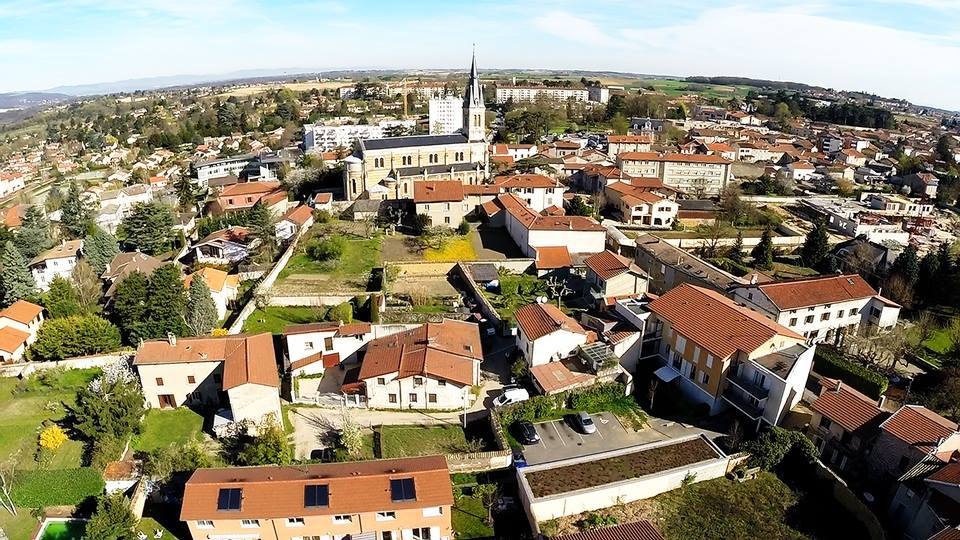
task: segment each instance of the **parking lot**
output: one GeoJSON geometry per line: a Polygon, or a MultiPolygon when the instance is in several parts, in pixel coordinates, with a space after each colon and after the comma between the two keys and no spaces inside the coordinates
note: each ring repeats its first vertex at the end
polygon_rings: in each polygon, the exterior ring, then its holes
{"type": "Polygon", "coordinates": [[[661,433],[650,428],[635,432],[624,427],[613,413],[600,413],[592,415],[597,429],[595,433],[587,435],[581,433],[573,427],[570,418],[534,424],[541,440],[538,444],[524,446],[523,452],[527,462],[531,465],[555,461],[580,456],[593,454],[662,440],[666,437],[661,433]]]}

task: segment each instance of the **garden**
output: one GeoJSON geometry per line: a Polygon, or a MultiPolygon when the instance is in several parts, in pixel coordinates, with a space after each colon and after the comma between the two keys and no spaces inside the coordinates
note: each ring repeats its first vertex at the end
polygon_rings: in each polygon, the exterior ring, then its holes
{"type": "Polygon", "coordinates": [[[476,452],[486,450],[484,442],[477,439],[468,440],[463,429],[458,425],[446,425],[429,427],[411,426],[383,426],[375,430],[374,438],[375,446],[379,448],[379,458],[394,458],[429,455],[468,452],[476,452]]]}
{"type": "Polygon", "coordinates": [[[279,274],[277,283],[274,288],[276,293],[293,295],[314,293],[352,291],[366,291],[372,270],[380,265],[382,240],[380,233],[366,228],[361,224],[335,221],[315,224],[299,243],[296,251],[279,274]]]}
{"type": "Polygon", "coordinates": [[[484,289],[484,294],[497,311],[501,319],[512,321],[516,310],[523,306],[537,302],[537,298],[548,295],[549,289],[548,283],[530,274],[516,274],[505,271],[501,271],[499,278],[499,287],[495,290],[484,289]]]}

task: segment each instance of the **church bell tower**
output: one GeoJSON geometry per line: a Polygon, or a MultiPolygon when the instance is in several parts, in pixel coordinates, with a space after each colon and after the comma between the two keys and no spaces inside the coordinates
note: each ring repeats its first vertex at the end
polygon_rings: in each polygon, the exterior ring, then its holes
{"type": "Polygon", "coordinates": [[[485,140],[485,109],[480,81],[476,65],[475,54],[474,52],[472,60],[469,79],[464,93],[463,110],[463,132],[468,138],[469,142],[479,142],[485,140]]]}

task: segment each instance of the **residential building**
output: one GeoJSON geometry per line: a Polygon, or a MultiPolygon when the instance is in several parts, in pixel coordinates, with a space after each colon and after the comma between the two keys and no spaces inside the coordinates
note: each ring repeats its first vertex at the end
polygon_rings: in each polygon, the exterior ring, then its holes
{"type": "Polygon", "coordinates": [[[212,233],[193,245],[188,253],[196,261],[202,264],[213,264],[228,265],[237,263],[248,258],[255,249],[260,245],[260,241],[248,227],[233,226],[212,233]]]}
{"type": "Polygon", "coordinates": [[[720,194],[726,187],[732,176],[731,161],[717,155],[641,152],[621,152],[617,157],[617,165],[626,174],[633,176],[660,178],[666,185],[699,198],[720,194]]]}
{"type": "Polygon", "coordinates": [[[683,283],[649,303],[647,307],[662,326],[661,337],[652,336],[651,340],[658,345],[660,362],[664,365],[655,373],[665,384],[678,380],[681,391],[691,400],[704,404],[712,415],[733,406],[759,428],[761,422],[776,426],[800,400],[813,362],[814,347],[806,344],[803,336],[782,326],[712,290],[683,283]]]}
{"type": "Polygon", "coordinates": [[[307,229],[312,225],[314,221],[312,208],[306,204],[302,204],[288,210],[278,221],[275,226],[277,238],[282,241],[292,238],[302,230],[307,229]]]}
{"type": "Polygon", "coordinates": [[[369,323],[322,322],[305,324],[289,325],[284,328],[284,337],[290,364],[289,369],[293,375],[314,375],[323,373],[325,369],[344,363],[356,363],[359,351],[374,337],[384,336],[408,328],[402,325],[384,326],[377,325],[377,334],[369,323]]]}
{"type": "Polygon", "coordinates": [[[399,128],[412,132],[416,127],[416,122],[412,120],[386,120],[373,124],[347,124],[341,125],[305,124],[303,140],[305,152],[327,152],[339,149],[351,149],[357,141],[363,140],[382,139],[392,130],[399,128]]]}
{"type": "Polygon", "coordinates": [[[588,89],[582,88],[535,86],[518,86],[498,85],[496,89],[496,102],[500,105],[512,100],[514,102],[534,102],[540,100],[585,102],[590,100],[590,93],[588,89]]]}
{"type": "Polygon", "coordinates": [[[517,324],[517,347],[531,368],[551,362],[558,361],[571,355],[578,347],[587,343],[588,333],[582,326],[551,303],[536,303],[520,307],[515,313],[517,324]]]}
{"type": "Polygon", "coordinates": [[[910,234],[902,228],[901,223],[889,216],[885,216],[871,209],[862,203],[846,200],[803,198],[801,204],[825,219],[829,227],[847,236],[854,238],[862,236],[871,242],[881,243],[890,240],[905,245],[909,242],[910,234]]]}
{"type": "Polygon", "coordinates": [[[483,205],[483,210],[491,223],[505,226],[512,239],[527,257],[536,257],[538,250],[547,247],[561,248],[569,254],[588,254],[597,253],[605,249],[606,229],[590,217],[578,216],[544,216],[532,210],[519,198],[512,194],[504,194],[483,205]]]}
{"type": "Polygon", "coordinates": [[[485,126],[485,110],[477,67],[474,57],[461,109],[464,127],[461,133],[442,135],[423,135],[359,141],[354,155],[346,159],[343,178],[345,195],[348,200],[362,198],[409,199],[413,193],[413,184],[418,181],[437,180],[456,180],[463,183],[478,184],[489,175],[488,148],[485,126]]]}
{"type": "Polygon", "coordinates": [[[263,182],[248,182],[231,185],[224,188],[213,202],[209,204],[208,213],[215,216],[238,211],[247,210],[253,207],[256,203],[261,202],[275,215],[279,215],[287,210],[287,193],[281,186],[279,182],[265,181],[263,182]]]}
{"type": "Polygon", "coordinates": [[[451,521],[453,497],[449,470],[443,455],[412,458],[289,466],[238,467],[196,470],[185,484],[180,519],[185,522],[193,540],[257,538],[264,540],[322,539],[391,540],[450,540],[453,536],[451,521]]]}
{"type": "Polygon", "coordinates": [[[281,421],[279,390],[280,383],[271,333],[250,335],[242,334],[218,337],[177,338],[171,334],[167,339],[146,341],[138,347],[133,363],[139,377],[145,400],[149,407],[164,409],[185,406],[216,406],[222,408],[214,420],[215,430],[220,424],[243,423],[261,424],[270,414],[277,423],[281,421]]]}
{"type": "Polygon", "coordinates": [[[635,262],[649,277],[649,291],[656,294],[662,294],[684,283],[705,287],[723,293],[734,286],[748,283],[747,281],[720,269],[656,236],[645,234],[635,238],[635,262]]]}
{"type": "Polygon", "coordinates": [[[193,165],[196,171],[198,185],[202,188],[208,187],[210,179],[228,176],[238,176],[257,156],[253,154],[239,154],[234,156],[203,161],[198,162],[193,165]]]}
{"type": "Polygon", "coordinates": [[[902,217],[928,217],[933,214],[934,204],[928,200],[918,199],[911,199],[900,195],[880,193],[870,193],[864,195],[863,201],[870,209],[878,211],[882,215],[888,215],[902,217]]]}
{"type": "MultiPolygon", "coordinates": [[[[605,104],[609,102],[611,88],[591,85],[587,87],[589,100],[593,102],[601,103],[605,104]]],[[[624,89],[620,88],[621,92],[624,89]]]]}
{"type": "Polygon", "coordinates": [[[809,422],[808,435],[820,452],[821,460],[837,471],[850,472],[856,475],[862,473],[867,460],[867,456],[880,424],[888,415],[881,408],[881,403],[868,397],[846,384],[834,379],[822,378],[820,381],[821,391],[810,407],[812,414],[809,422]]]}
{"type": "Polygon", "coordinates": [[[422,181],[414,183],[414,192],[413,201],[417,215],[425,215],[429,218],[431,226],[443,226],[455,229],[474,208],[465,202],[464,185],[460,181],[452,180],[445,181],[422,181]]]}
{"type": "Polygon", "coordinates": [[[502,176],[494,179],[494,185],[498,187],[500,193],[511,193],[523,200],[528,207],[537,212],[541,212],[550,207],[563,207],[563,194],[567,189],[559,181],[537,174],[518,174],[520,175],[502,176]]]}
{"type": "Polygon", "coordinates": [[[816,169],[810,162],[801,160],[793,162],[787,165],[787,169],[790,175],[790,178],[796,182],[800,182],[808,180],[816,176],[816,169]]]}
{"type": "Polygon", "coordinates": [[[429,123],[429,133],[436,135],[451,134],[459,132],[463,129],[462,98],[451,95],[437,96],[431,97],[428,103],[429,123]]]}
{"type": "Polygon", "coordinates": [[[108,300],[112,298],[116,291],[117,285],[134,272],[139,272],[148,276],[155,270],[165,263],[156,258],[140,252],[124,252],[117,255],[108,263],[104,271],[100,277],[105,282],[106,288],[104,295],[108,300]]]}
{"type": "Polygon", "coordinates": [[[538,147],[534,144],[509,144],[499,143],[490,145],[490,153],[491,157],[506,156],[510,158],[514,161],[530,158],[538,153],[538,147]]]}
{"type": "Polygon", "coordinates": [[[960,462],[955,458],[946,463],[934,456],[928,456],[899,478],[897,488],[889,506],[890,535],[910,540],[955,540],[960,537],[960,462]]]}
{"type": "Polygon", "coordinates": [[[600,309],[605,309],[613,305],[617,299],[642,295],[647,292],[649,278],[632,260],[607,250],[588,257],[584,262],[587,269],[585,280],[588,288],[587,293],[596,306],[600,309]]]}
{"type": "Polygon", "coordinates": [[[650,152],[654,137],[651,135],[607,135],[607,154],[611,159],[615,159],[621,152],[650,152]]]}
{"type": "Polygon", "coordinates": [[[222,320],[226,317],[228,304],[237,298],[239,285],[239,276],[235,274],[229,275],[222,270],[210,267],[203,267],[184,278],[184,285],[188,290],[193,279],[203,279],[209,290],[212,298],[216,307],[217,316],[218,320],[222,320]]]}
{"type": "Polygon", "coordinates": [[[59,244],[39,254],[30,261],[29,267],[39,291],[48,291],[52,280],[56,277],[61,277],[69,279],[77,262],[82,255],[83,239],[63,241],[59,244]]]}
{"type": "Polygon", "coordinates": [[[19,300],[0,311],[0,363],[20,362],[23,358],[27,348],[36,340],[37,334],[44,320],[43,307],[24,300],[19,300]]]}
{"type": "Polygon", "coordinates": [[[625,182],[614,182],[607,185],[604,192],[607,208],[613,213],[616,218],[625,223],[647,226],[653,228],[670,228],[677,217],[680,205],[657,192],[641,186],[625,182]]]}
{"type": "Polygon", "coordinates": [[[937,192],[939,185],[939,178],[934,174],[927,172],[921,172],[903,176],[895,176],[889,180],[892,185],[901,187],[906,186],[910,188],[911,195],[929,198],[931,199],[936,198],[937,192]]]}
{"type": "MultiPolygon", "coordinates": [[[[475,397],[470,389],[480,383],[480,363],[483,358],[478,326],[470,322],[445,319],[439,323],[427,323],[416,328],[371,340],[368,345],[357,377],[368,407],[387,409],[460,409],[469,407],[475,397]]],[[[351,388],[344,388],[343,392],[350,393],[351,388]]]]}
{"type": "Polygon", "coordinates": [[[845,334],[867,335],[891,329],[896,325],[901,307],[880,295],[858,274],[847,274],[812,277],[780,282],[743,285],[733,288],[731,295],[736,302],[744,304],[782,325],[802,334],[812,342],[831,341],[841,343],[845,334]]]}
{"type": "Polygon", "coordinates": [[[960,448],[960,435],[957,424],[924,407],[917,405],[904,405],[891,416],[882,422],[879,427],[879,434],[869,455],[868,465],[875,480],[891,485],[906,472],[928,457],[935,458],[946,464],[960,448]]]}
{"type": "Polygon", "coordinates": [[[667,125],[671,125],[666,120],[641,117],[630,117],[630,129],[644,135],[655,135],[662,132],[666,124],[667,125]]]}

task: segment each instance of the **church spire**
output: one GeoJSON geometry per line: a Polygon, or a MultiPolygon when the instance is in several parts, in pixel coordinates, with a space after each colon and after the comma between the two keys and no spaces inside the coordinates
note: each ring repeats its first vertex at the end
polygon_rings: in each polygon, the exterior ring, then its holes
{"type": "Polygon", "coordinates": [[[463,104],[463,132],[471,142],[484,140],[486,135],[485,130],[485,110],[482,89],[478,72],[474,50],[472,57],[469,79],[465,88],[463,104]]]}
{"type": "Polygon", "coordinates": [[[482,90],[480,84],[480,80],[476,64],[475,49],[472,55],[470,74],[464,96],[464,108],[473,107],[483,107],[483,101],[482,90]]]}

